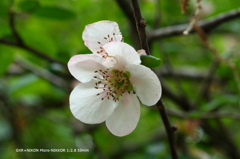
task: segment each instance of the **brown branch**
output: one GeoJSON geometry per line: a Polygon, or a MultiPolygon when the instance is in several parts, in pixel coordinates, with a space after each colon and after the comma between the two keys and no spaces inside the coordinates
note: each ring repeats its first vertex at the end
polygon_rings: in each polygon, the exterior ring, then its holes
{"type": "Polygon", "coordinates": [[[135,48],[136,49],[140,49],[140,46],[138,34],[136,28],[136,24],[135,22],[133,9],[130,1],[128,0],[116,0],[116,2],[120,8],[127,18],[129,23],[128,22],[129,26],[129,33],[132,40],[133,44],[135,48]]]}
{"type": "Polygon", "coordinates": [[[129,144],[125,146],[124,146],[118,151],[111,154],[110,154],[109,158],[117,159],[121,159],[128,155],[128,154],[135,153],[138,151],[140,151],[145,148],[145,146],[156,142],[157,141],[161,141],[165,139],[166,138],[166,134],[164,130],[163,132],[161,129],[161,131],[156,133],[156,134],[151,135],[149,140],[144,143],[140,144],[129,144]]]}
{"type": "MultiPolygon", "coordinates": [[[[137,0],[132,0],[132,4],[134,9],[134,15],[137,26],[138,33],[140,41],[141,47],[141,48],[145,50],[148,55],[150,54],[148,46],[146,32],[145,33],[146,22],[142,17],[138,2],[137,0]]],[[[178,130],[174,127],[172,127],[169,121],[168,117],[166,113],[164,104],[161,99],[160,99],[157,104],[157,107],[161,115],[162,120],[164,124],[166,130],[169,143],[172,159],[178,159],[174,143],[174,131],[178,130]]]]}
{"type": "Polygon", "coordinates": [[[57,63],[66,67],[66,65],[65,63],[51,57],[47,56],[47,54],[37,50],[25,44],[23,40],[19,34],[18,33],[15,26],[15,13],[11,12],[9,14],[9,24],[13,35],[16,39],[16,42],[11,41],[7,39],[0,38],[0,43],[3,44],[20,48],[28,51],[35,55],[48,61],[51,62],[57,63]]]}
{"type": "MultiPolygon", "coordinates": [[[[222,118],[226,118],[240,120],[240,114],[236,113],[226,112],[199,112],[199,117],[196,119],[207,119],[222,118]]],[[[181,118],[185,118],[187,119],[191,118],[191,114],[187,113],[188,112],[181,111],[177,110],[179,111],[168,109],[166,109],[167,114],[175,116],[181,118]]]]}
{"type": "MultiPolygon", "coordinates": [[[[196,81],[200,81],[205,79],[207,77],[207,73],[206,71],[202,71],[197,69],[185,69],[185,67],[181,68],[177,68],[175,69],[171,72],[169,72],[169,70],[165,68],[158,69],[157,74],[158,74],[164,77],[165,78],[173,78],[178,77],[180,79],[196,81]]],[[[219,83],[222,81],[216,76],[213,76],[213,80],[212,81],[219,83]]]]}
{"type": "Polygon", "coordinates": [[[22,59],[18,59],[14,61],[16,62],[16,63],[25,69],[28,70],[32,72],[38,76],[46,80],[56,86],[68,92],[70,91],[69,85],[61,78],[42,68],[29,62],[29,61],[22,59]]]}
{"type": "Polygon", "coordinates": [[[197,107],[198,103],[200,103],[200,102],[205,96],[205,99],[208,95],[208,91],[210,86],[212,82],[216,71],[218,66],[219,66],[220,63],[219,60],[215,59],[212,64],[211,68],[209,70],[208,74],[205,79],[204,79],[202,83],[204,83],[201,85],[203,85],[195,102],[194,106],[197,107]]]}
{"type": "Polygon", "coordinates": [[[148,55],[150,54],[149,51],[148,44],[146,39],[147,39],[145,28],[147,24],[147,23],[142,17],[138,2],[137,0],[132,0],[132,4],[134,9],[134,16],[136,23],[136,25],[139,37],[141,48],[145,50],[148,55]]]}
{"type": "Polygon", "coordinates": [[[41,52],[23,43],[23,44],[10,41],[10,40],[0,38],[0,43],[6,45],[17,47],[25,50],[28,51],[33,54],[37,56],[50,62],[57,63],[64,66],[65,68],[66,66],[67,65],[63,62],[51,57],[46,55],[46,53],[41,52]]]}
{"type": "Polygon", "coordinates": [[[126,16],[131,24],[131,25],[135,26],[135,20],[133,15],[134,15],[133,9],[128,0],[116,0],[116,1],[118,5],[126,16]]]}
{"type": "MultiPolygon", "coordinates": [[[[238,10],[233,10],[216,16],[208,20],[204,20],[198,21],[198,26],[202,28],[205,32],[209,32],[211,31],[220,25],[224,23],[234,19],[240,17],[240,9],[236,9],[238,10]]],[[[170,37],[174,36],[183,35],[183,31],[187,28],[189,24],[188,23],[186,24],[181,24],[173,26],[157,29],[154,30],[149,33],[149,41],[157,40],[158,39],[170,37]]],[[[195,32],[193,31],[189,32],[191,33],[195,32]]]]}
{"type": "Polygon", "coordinates": [[[10,11],[9,14],[9,24],[13,35],[16,39],[17,43],[21,44],[25,44],[24,43],[17,31],[15,27],[15,13],[10,11]]]}
{"type": "Polygon", "coordinates": [[[164,124],[166,130],[169,143],[172,159],[178,159],[177,153],[175,148],[174,141],[174,132],[178,129],[175,127],[171,126],[171,124],[170,123],[166,112],[164,102],[163,104],[162,100],[159,100],[158,104],[157,102],[157,107],[161,115],[162,120],[164,124]]]}

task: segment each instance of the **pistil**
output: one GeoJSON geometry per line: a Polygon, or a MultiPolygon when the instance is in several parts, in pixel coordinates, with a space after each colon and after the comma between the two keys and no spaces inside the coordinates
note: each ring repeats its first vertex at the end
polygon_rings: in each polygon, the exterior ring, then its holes
{"type": "Polygon", "coordinates": [[[106,71],[102,71],[102,70],[95,71],[96,74],[97,72],[100,76],[101,77],[95,76],[93,77],[98,81],[94,84],[96,84],[96,89],[100,89],[104,90],[102,92],[97,94],[97,96],[101,94],[105,94],[105,95],[102,99],[102,100],[107,99],[109,100],[112,97],[115,102],[121,97],[124,92],[128,91],[128,92],[133,90],[133,86],[130,81],[129,79],[130,77],[130,73],[127,71],[124,72],[116,69],[111,70],[107,69],[106,71]]]}

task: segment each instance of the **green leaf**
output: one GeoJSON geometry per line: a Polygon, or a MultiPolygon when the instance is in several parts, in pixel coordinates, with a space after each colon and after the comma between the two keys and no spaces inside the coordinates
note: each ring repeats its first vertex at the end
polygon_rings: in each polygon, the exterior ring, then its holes
{"type": "Polygon", "coordinates": [[[13,51],[9,49],[2,46],[0,48],[0,60],[1,58],[0,67],[0,76],[4,74],[7,70],[12,61],[13,61],[14,55],[13,51]]]}
{"type": "Polygon", "coordinates": [[[27,0],[20,2],[18,5],[18,6],[22,11],[26,11],[29,12],[36,10],[40,5],[38,1],[34,0],[27,0]]]}
{"type": "Polygon", "coordinates": [[[75,17],[75,14],[71,11],[63,8],[51,6],[46,6],[44,7],[40,7],[32,14],[35,16],[42,18],[58,20],[67,20],[71,19],[75,17]]]}
{"type": "Polygon", "coordinates": [[[147,55],[142,55],[140,56],[141,60],[141,64],[147,67],[151,68],[155,68],[159,67],[162,63],[162,60],[153,56],[147,55]]]}

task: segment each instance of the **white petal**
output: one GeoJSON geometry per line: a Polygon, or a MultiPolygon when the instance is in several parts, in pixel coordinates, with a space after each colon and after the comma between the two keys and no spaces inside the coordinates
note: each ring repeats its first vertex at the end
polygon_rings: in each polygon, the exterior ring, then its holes
{"type": "Polygon", "coordinates": [[[104,66],[109,67],[107,68],[113,67],[114,67],[114,66],[117,62],[117,60],[113,57],[106,57],[102,62],[104,66]]]}
{"type": "Polygon", "coordinates": [[[94,53],[100,52],[102,50],[100,47],[112,40],[115,41],[120,41],[122,40],[122,36],[117,23],[116,22],[108,21],[100,21],[95,23],[87,25],[82,35],[82,37],[86,46],[94,53]],[[105,39],[106,38],[108,39],[105,39]]]}
{"type": "Polygon", "coordinates": [[[93,80],[87,83],[81,83],[77,86],[73,90],[70,95],[70,109],[72,113],[76,118],[85,123],[92,124],[100,123],[103,122],[111,115],[118,104],[118,103],[113,101],[111,96],[110,100],[106,99],[102,100],[101,99],[104,95],[104,94],[97,96],[98,93],[102,92],[102,90],[94,88],[95,82],[95,80],[93,80]]]}
{"type": "Polygon", "coordinates": [[[105,68],[101,63],[101,58],[95,55],[91,54],[86,54],[88,55],[76,55],[71,58],[68,63],[68,68],[70,72],[75,78],[81,82],[86,83],[84,82],[89,82],[94,76],[96,71],[100,69],[104,69],[105,68]]]}
{"type": "Polygon", "coordinates": [[[160,82],[158,78],[154,72],[150,69],[142,65],[130,65],[132,66],[128,66],[127,68],[131,75],[130,80],[131,82],[134,86],[136,93],[140,100],[144,105],[151,106],[157,103],[157,102],[160,98],[162,93],[162,90],[160,82]]]}
{"type": "Polygon", "coordinates": [[[136,51],[133,47],[123,42],[111,42],[109,43],[108,43],[103,46],[104,50],[108,53],[109,56],[114,56],[112,57],[116,58],[118,67],[125,66],[132,64],[134,64],[139,65],[141,62],[139,54],[136,51]]]}
{"type": "Polygon", "coordinates": [[[136,95],[131,93],[132,94],[127,94],[129,93],[125,92],[122,99],[120,99],[120,102],[116,109],[115,109],[113,114],[106,120],[106,124],[108,128],[111,132],[112,133],[117,136],[124,136],[129,134],[135,129],[137,124],[139,120],[140,114],[140,104],[138,99],[136,95]]]}

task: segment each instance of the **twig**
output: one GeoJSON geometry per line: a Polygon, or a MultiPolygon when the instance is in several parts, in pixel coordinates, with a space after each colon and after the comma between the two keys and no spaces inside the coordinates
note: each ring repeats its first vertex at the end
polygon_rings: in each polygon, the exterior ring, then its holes
{"type": "Polygon", "coordinates": [[[187,9],[188,3],[189,5],[189,0],[181,0],[181,4],[180,5],[182,14],[185,14],[187,9]]]}
{"type": "Polygon", "coordinates": [[[64,89],[64,90],[69,92],[70,89],[69,88],[66,82],[61,78],[42,68],[29,62],[29,61],[22,59],[19,59],[15,60],[16,63],[27,70],[28,70],[32,72],[38,76],[44,79],[45,79],[54,85],[63,89],[64,89]]]}
{"type": "Polygon", "coordinates": [[[3,44],[17,47],[28,51],[35,55],[48,61],[51,62],[57,63],[66,67],[66,65],[65,63],[51,57],[47,56],[47,54],[37,50],[25,44],[21,37],[18,33],[15,26],[15,13],[11,12],[9,14],[9,24],[13,35],[16,39],[16,42],[13,42],[7,39],[0,38],[0,43],[3,44]]]}
{"type": "Polygon", "coordinates": [[[122,149],[118,150],[120,151],[115,152],[112,154],[110,154],[109,158],[116,159],[121,159],[128,155],[128,154],[135,153],[142,150],[145,146],[156,142],[156,141],[160,141],[166,138],[166,134],[164,130],[163,131],[161,130],[162,131],[155,133],[157,134],[150,135],[150,139],[144,143],[140,144],[129,144],[125,146],[122,146],[122,149]]]}
{"type": "Polygon", "coordinates": [[[201,3],[200,5],[201,0],[197,0],[196,4],[197,6],[196,5],[196,10],[194,15],[190,22],[190,23],[186,30],[184,30],[183,34],[186,35],[188,35],[191,30],[192,30],[194,26],[197,22],[199,17],[201,8],[201,3]]]}
{"type": "Polygon", "coordinates": [[[199,94],[196,99],[195,102],[194,106],[196,107],[203,98],[203,97],[207,97],[207,94],[209,93],[207,93],[210,86],[214,77],[215,73],[216,70],[220,63],[219,64],[219,60],[215,59],[212,64],[212,65],[209,70],[208,74],[205,78],[202,83],[204,83],[201,85],[203,85],[199,93],[199,94]]]}
{"type": "Polygon", "coordinates": [[[18,44],[24,44],[24,43],[17,31],[15,27],[15,13],[10,11],[9,14],[9,24],[12,31],[13,36],[15,37],[18,44]]]}
{"type": "MultiPolygon", "coordinates": [[[[167,77],[173,78],[178,77],[176,78],[187,80],[199,81],[204,80],[207,76],[207,71],[203,71],[196,69],[185,69],[185,67],[182,68],[178,69],[180,68],[175,69],[171,72],[169,72],[169,70],[165,68],[162,68],[157,70],[157,74],[162,74],[160,75],[164,77],[165,78],[169,78],[167,77]]],[[[216,76],[214,76],[213,79],[213,81],[218,83],[222,82],[219,80],[221,79],[216,76]]]]}
{"type": "Polygon", "coordinates": [[[147,24],[147,23],[142,17],[138,2],[137,0],[132,0],[132,4],[134,9],[134,16],[136,23],[136,25],[139,37],[141,48],[145,50],[148,55],[150,54],[149,51],[147,40],[146,40],[147,38],[145,30],[145,28],[147,24]]]}
{"type": "MultiPolygon", "coordinates": [[[[236,18],[240,17],[240,9],[236,9],[238,10],[234,10],[227,12],[223,13],[208,20],[202,20],[198,22],[198,26],[202,28],[205,32],[209,32],[211,31],[223,23],[225,23],[236,18]]],[[[156,29],[149,32],[149,40],[150,42],[154,40],[175,36],[182,35],[183,31],[187,28],[189,24],[188,23],[186,24],[181,24],[173,26],[171,26],[163,28],[156,29]]],[[[193,31],[189,32],[191,33],[195,32],[193,31]]]]}
{"type": "MultiPolygon", "coordinates": [[[[180,93],[181,99],[185,101],[187,101],[187,99],[185,95],[185,93],[183,89],[179,79],[177,75],[176,77],[174,73],[173,75],[173,71],[174,71],[169,57],[164,48],[162,44],[162,42],[163,41],[159,40],[159,50],[163,50],[161,51],[163,56],[165,60],[165,65],[167,70],[171,77],[172,76],[173,76],[175,81],[176,86],[178,89],[180,93]]],[[[154,24],[155,23],[154,27],[156,28],[160,26],[161,13],[159,7],[161,3],[160,4],[160,0],[157,0],[156,5],[156,15],[155,20],[154,24]]]]}
{"type": "MultiPolygon", "coordinates": [[[[134,9],[134,15],[137,26],[140,42],[142,49],[144,49],[148,55],[150,54],[149,51],[147,40],[146,31],[145,33],[146,22],[142,17],[138,2],[137,0],[132,0],[132,4],[134,9]]],[[[178,130],[174,127],[172,127],[170,123],[167,115],[165,109],[165,107],[161,99],[160,99],[157,104],[157,107],[161,115],[167,134],[170,148],[172,159],[178,159],[174,143],[174,131],[178,130]]]]}
{"type": "Polygon", "coordinates": [[[172,126],[171,125],[168,118],[167,114],[165,110],[165,106],[163,102],[161,101],[163,100],[159,100],[158,104],[157,102],[157,107],[161,115],[162,120],[164,124],[166,130],[169,143],[172,159],[178,159],[177,153],[175,148],[174,141],[174,133],[177,129],[176,127],[172,126]]]}
{"type": "Polygon", "coordinates": [[[132,40],[134,46],[137,50],[141,48],[140,45],[139,40],[138,33],[136,29],[136,25],[135,22],[133,9],[131,3],[131,1],[127,0],[116,0],[117,3],[120,8],[126,16],[128,20],[129,28],[130,28],[129,30],[130,36],[132,40]]]}
{"type": "Polygon", "coordinates": [[[46,53],[43,53],[35,49],[30,47],[30,46],[25,45],[27,44],[20,44],[15,42],[9,41],[10,40],[0,38],[0,43],[3,44],[16,47],[26,50],[37,56],[46,60],[50,62],[58,63],[59,64],[66,67],[66,64],[65,63],[53,58],[46,55],[46,53]]]}
{"type": "MultiPolygon", "coordinates": [[[[227,112],[199,112],[199,117],[196,118],[199,119],[206,119],[223,118],[228,118],[233,119],[240,120],[240,114],[227,112]]],[[[177,110],[179,111],[172,110],[170,109],[166,109],[167,114],[182,118],[187,118],[185,119],[191,118],[191,114],[181,111],[177,110]]]]}

